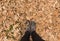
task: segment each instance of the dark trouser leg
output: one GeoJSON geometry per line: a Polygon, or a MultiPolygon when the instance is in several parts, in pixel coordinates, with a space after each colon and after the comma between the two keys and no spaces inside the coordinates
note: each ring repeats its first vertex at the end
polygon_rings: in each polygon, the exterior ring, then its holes
{"type": "Polygon", "coordinates": [[[35,31],[31,33],[32,39],[34,41],[44,41],[35,31]]]}
{"type": "Polygon", "coordinates": [[[31,41],[29,40],[30,34],[27,30],[27,32],[24,33],[26,34],[22,37],[21,41],[31,41]]]}

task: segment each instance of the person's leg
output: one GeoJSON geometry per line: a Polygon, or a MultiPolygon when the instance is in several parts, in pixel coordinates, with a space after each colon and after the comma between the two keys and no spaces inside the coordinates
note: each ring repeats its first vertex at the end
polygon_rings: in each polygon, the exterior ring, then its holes
{"type": "Polygon", "coordinates": [[[31,34],[32,38],[33,41],[44,41],[34,30],[31,34]]]}
{"type": "Polygon", "coordinates": [[[21,40],[22,41],[31,41],[29,40],[30,34],[30,32],[26,31],[24,35],[21,40]]]}
{"type": "Polygon", "coordinates": [[[27,27],[26,31],[24,35],[21,39],[21,41],[30,41],[29,37],[30,39],[30,21],[28,19],[26,22],[27,27]]]}
{"type": "Polygon", "coordinates": [[[35,32],[36,28],[36,23],[33,21],[30,22],[31,28],[30,26],[31,30],[30,28],[31,32],[32,40],[35,41],[45,41],[35,32]]]}

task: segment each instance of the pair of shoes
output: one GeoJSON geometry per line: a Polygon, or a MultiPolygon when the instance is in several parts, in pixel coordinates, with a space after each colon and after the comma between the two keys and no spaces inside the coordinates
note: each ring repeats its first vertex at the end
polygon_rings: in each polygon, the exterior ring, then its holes
{"type": "Polygon", "coordinates": [[[36,23],[33,21],[26,20],[28,21],[26,21],[27,27],[26,31],[32,32],[36,30],[36,23]]]}

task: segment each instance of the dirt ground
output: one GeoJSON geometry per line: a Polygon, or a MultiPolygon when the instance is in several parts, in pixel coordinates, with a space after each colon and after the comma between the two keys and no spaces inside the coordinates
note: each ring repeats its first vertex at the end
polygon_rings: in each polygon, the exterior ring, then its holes
{"type": "Polygon", "coordinates": [[[0,0],[0,41],[19,41],[22,37],[24,34],[26,30],[26,23],[25,25],[26,20],[32,20],[36,22],[36,30],[37,34],[38,34],[46,41],[60,41],[60,0],[0,0]]]}

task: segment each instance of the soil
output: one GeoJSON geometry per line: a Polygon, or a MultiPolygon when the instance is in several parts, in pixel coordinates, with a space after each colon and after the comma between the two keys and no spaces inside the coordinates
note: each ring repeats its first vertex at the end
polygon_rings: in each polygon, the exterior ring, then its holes
{"type": "Polygon", "coordinates": [[[25,25],[26,20],[32,20],[36,22],[36,31],[38,35],[42,37],[42,39],[44,39],[46,41],[60,41],[60,0],[0,0],[0,41],[19,41],[23,36],[26,30],[26,23],[25,25]]]}

